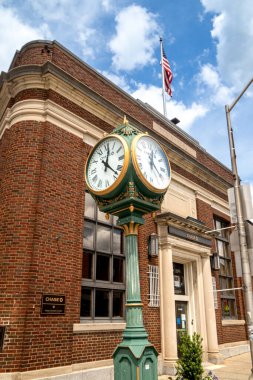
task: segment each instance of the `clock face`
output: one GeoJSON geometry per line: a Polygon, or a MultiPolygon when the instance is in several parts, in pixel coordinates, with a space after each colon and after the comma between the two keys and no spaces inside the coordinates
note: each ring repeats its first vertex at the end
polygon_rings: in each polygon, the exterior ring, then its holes
{"type": "Polygon", "coordinates": [[[128,168],[129,158],[128,147],[125,141],[119,136],[113,136],[105,138],[94,147],[88,159],[88,162],[86,168],[86,183],[92,192],[103,195],[108,193],[116,188],[123,178],[128,168]]]}
{"type": "Polygon", "coordinates": [[[170,182],[170,167],[168,159],[163,149],[157,141],[151,137],[147,135],[137,135],[133,143],[133,163],[138,176],[141,180],[148,188],[150,190],[156,192],[164,192],[167,188],[170,182]]]}

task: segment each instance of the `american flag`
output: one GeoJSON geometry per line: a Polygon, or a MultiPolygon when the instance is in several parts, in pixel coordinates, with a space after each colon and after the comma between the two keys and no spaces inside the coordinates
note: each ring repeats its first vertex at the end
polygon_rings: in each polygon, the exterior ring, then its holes
{"type": "Polygon", "coordinates": [[[172,92],[171,85],[173,77],[173,76],[170,65],[163,48],[162,49],[162,66],[163,66],[165,90],[170,96],[172,96],[172,92]]]}

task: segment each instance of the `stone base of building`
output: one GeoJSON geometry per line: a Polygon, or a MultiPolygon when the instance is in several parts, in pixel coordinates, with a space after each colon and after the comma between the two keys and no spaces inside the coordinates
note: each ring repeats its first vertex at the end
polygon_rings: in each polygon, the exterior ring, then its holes
{"type": "Polygon", "coordinates": [[[0,380],[37,380],[35,379],[44,380],[113,380],[114,376],[114,369],[112,360],[105,360],[103,361],[94,362],[86,363],[82,363],[68,366],[51,368],[31,371],[7,373],[0,373],[0,380]]]}
{"type": "Polygon", "coordinates": [[[207,355],[208,361],[210,363],[212,363],[216,365],[223,364],[224,362],[224,356],[220,353],[222,352],[217,352],[219,353],[208,353],[208,357],[207,355]]]}
{"type": "Polygon", "coordinates": [[[229,358],[229,357],[243,354],[247,352],[249,352],[250,349],[248,341],[241,341],[239,342],[235,342],[223,344],[219,345],[219,348],[220,352],[224,358],[224,359],[229,358]]]}

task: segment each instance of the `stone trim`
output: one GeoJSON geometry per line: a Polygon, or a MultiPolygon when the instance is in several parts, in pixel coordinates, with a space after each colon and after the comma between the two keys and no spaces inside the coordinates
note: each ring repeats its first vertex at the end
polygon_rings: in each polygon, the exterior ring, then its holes
{"type": "Polygon", "coordinates": [[[104,136],[104,132],[94,125],[53,102],[49,100],[44,101],[40,100],[25,100],[14,104],[11,109],[7,109],[0,125],[0,138],[1,138],[5,130],[10,128],[16,123],[29,120],[43,122],[49,122],[81,138],[88,144],[92,146],[100,139],[104,136]]]}
{"type": "Polygon", "coordinates": [[[245,323],[245,320],[228,320],[224,319],[226,320],[222,320],[222,326],[234,326],[245,325],[246,321],[245,323]]]}
{"type": "Polygon", "coordinates": [[[73,324],[73,332],[76,333],[84,332],[99,331],[122,331],[125,329],[126,325],[126,323],[124,322],[118,323],[114,322],[116,323],[77,323],[73,324]]]}
{"type": "MultiPolygon", "coordinates": [[[[109,368],[113,366],[113,362],[112,358],[107,360],[95,361],[90,362],[73,364],[68,366],[56,367],[37,370],[28,371],[20,372],[4,373],[0,373],[0,380],[27,380],[46,379],[55,378],[55,376],[65,375],[67,380],[73,378],[73,380],[77,378],[79,371],[92,370],[98,369],[104,371],[109,368]]],[[[80,374],[80,378],[83,378],[81,372],[80,374]]]]}

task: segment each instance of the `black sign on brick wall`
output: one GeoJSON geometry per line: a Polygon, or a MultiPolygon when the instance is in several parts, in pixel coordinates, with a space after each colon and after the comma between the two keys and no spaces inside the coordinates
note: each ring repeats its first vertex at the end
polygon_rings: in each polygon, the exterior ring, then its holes
{"type": "Polygon", "coordinates": [[[43,296],[42,294],[41,305],[41,315],[64,315],[65,313],[65,295],[45,294],[43,296]]]}

